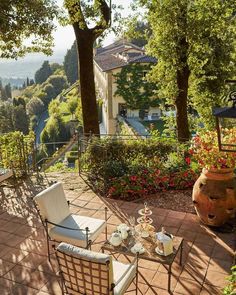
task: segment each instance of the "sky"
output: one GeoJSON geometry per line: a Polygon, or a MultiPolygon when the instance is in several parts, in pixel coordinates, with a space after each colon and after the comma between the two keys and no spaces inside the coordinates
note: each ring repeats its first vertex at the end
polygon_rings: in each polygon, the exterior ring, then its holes
{"type": "MultiPolygon", "coordinates": [[[[6,59],[0,59],[0,78],[6,78],[19,77],[25,79],[28,75],[28,77],[33,78],[35,72],[40,66],[44,60],[48,60],[51,62],[55,62],[62,63],[64,56],[73,43],[75,39],[74,32],[72,26],[63,27],[57,24],[57,29],[53,34],[55,47],[54,45],[53,52],[54,50],[53,56],[48,56],[38,53],[27,54],[24,58],[19,58],[18,60],[6,59]]],[[[127,17],[131,12],[129,6],[133,0],[113,0],[114,4],[121,5],[125,8],[122,12],[122,17],[127,17]]],[[[114,40],[115,36],[110,33],[106,38],[103,43],[105,45],[111,44],[114,40]]],[[[58,5],[62,6],[64,0],[57,0],[58,5]]]]}
{"type": "MultiPolygon", "coordinates": [[[[74,32],[72,26],[63,27],[59,26],[58,25],[57,29],[58,30],[54,32],[54,39],[55,45],[54,50],[57,51],[63,51],[69,48],[72,44],[75,38],[74,36],[74,32]]],[[[132,1],[133,0],[113,0],[114,4],[121,5],[125,8],[122,12],[122,16],[126,17],[127,16],[128,16],[131,11],[130,12],[129,6],[132,1]]],[[[106,39],[104,42],[104,46],[105,45],[111,44],[114,39],[114,35],[110,34],[106,39]]],[[[64,0],[58,0],[58,4],[62,6],[63,1],[64,0]]]]}

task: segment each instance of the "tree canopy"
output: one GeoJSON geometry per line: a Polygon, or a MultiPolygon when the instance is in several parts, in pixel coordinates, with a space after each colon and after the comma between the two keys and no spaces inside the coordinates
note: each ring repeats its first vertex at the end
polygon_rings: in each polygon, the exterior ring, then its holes
{"type": "Polygon", "coordinates": [[[235,59],[233,59],[233,53],[235,50],[236,28],[235,7],[235,0],[230,0],[226,1],[216,0],[209,1],[203,0],[166,0],[158,1],[136,0],[147,9],[148,21],[151,27],[152,35],[149,40],[147,48],[149,54],[157,58],[159,62],[153,67],[152,74],[152,80],[160,85],[159,92],[160,97],[166,97],[169,103],[176,106],[177,133],[179,138],[184,140],[189,138],[189,131],[187,113],[187,108],[190,104],[197,110],[206,127],[210,127],[212,120],[211,111],[211,107],[220,103],[221,92],[224,85],[224,80],[233,74],[233,65],[235,68],[235,59]]]}
{"type": "Polygon", "coordinates": [[[53,22],[54,17],[57,15],[57,8],[55,0],[0,0],[0,57],[9,58],[16,58],[24,55],[29,52],[42,52],[46,54],[50,54],[53,41],[51,34],[55,26],[53,22]],[[26,38],[28,42],[25,42],[26,38]]]}

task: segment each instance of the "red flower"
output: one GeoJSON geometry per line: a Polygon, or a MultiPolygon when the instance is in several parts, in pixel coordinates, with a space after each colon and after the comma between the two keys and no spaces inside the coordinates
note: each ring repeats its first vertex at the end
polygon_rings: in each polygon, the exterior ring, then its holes
{"type": "Polygon", "coordinates": [[[138,177],[136,176],[130,176],[130,180],[133,181],[137,181],[138,177]]]}
{"type": "Polygon", "coordinates": [[[186,157],[185,160],[188,166],[189,164],[190,166],[191,161],[190,157],[186,157]]]}

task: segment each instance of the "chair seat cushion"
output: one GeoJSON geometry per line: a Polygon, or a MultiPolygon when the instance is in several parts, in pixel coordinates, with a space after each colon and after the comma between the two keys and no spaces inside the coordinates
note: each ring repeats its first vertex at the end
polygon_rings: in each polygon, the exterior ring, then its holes
{"type": "Polygon", "coordinates": [[[136,267],[137,266],[133,265],[130,267],[130,264],[126,264],[116,261],[113,260],[113,273],[115,286],[114,291],[114,295],[120,295],[124,294],[134,278],[135,278],[136,274],[136,267]],[[123,277],[120,282],[116,285],[116,282],[122,277],[123,277]],[[128,272],[125,274],[126,270],[128,272]],[[130,268],[128,271],[129,266],[130,268]]]}
{"type": "MultiPolygon", "coordinates": [[[[76,229],[85,229],[87,226],[89,229],[89,240],[93,241],[102,233],[106,226],[106,221],[89,217],[72,214],[59,223],[59,225],[76,229]]],[[[73,245],[85,248],[87,246],[86,241],[86,231],[79,231],[66,229],[55,226],[49,230],[49,236],[56,241],[69,243],[73,245]]]]}

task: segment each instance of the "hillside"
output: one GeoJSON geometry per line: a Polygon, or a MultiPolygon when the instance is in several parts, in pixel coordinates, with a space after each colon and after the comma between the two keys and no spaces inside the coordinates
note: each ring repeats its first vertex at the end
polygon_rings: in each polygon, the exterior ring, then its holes
{"type": "Polygon", "coordinates": [[[65,51],[60,51],[56,52],[53,56],[47,56],[40,54],[30,54],[23,58],[16,60],[12,60],[0,59],[0,76],[2,79],[3,84],[11,83],[11,85],[20,86],[22,85],[22,79],[24,79],[24,81],[27,77],[31,78],[35,78],[34,77],[35,72],[39,69],[41,65],[44,60],[48,60],[51,64],[55,62],[61,64],[63,61],[66,51],[65,49],[65,51]]]}

